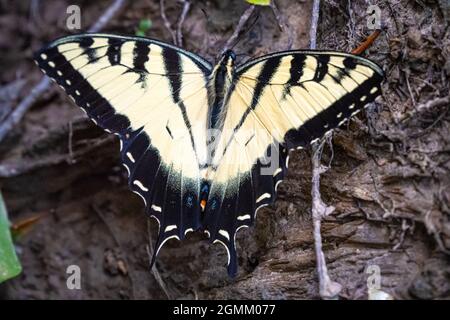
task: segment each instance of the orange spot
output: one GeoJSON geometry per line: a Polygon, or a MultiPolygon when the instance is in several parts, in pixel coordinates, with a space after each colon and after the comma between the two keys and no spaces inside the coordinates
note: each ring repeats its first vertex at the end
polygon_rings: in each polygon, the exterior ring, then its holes
{"type": "Polygon", "coordinates": [[[206,204],[206,200],[201,200],[200,205],[203,211],[205,210],[206,204]]]}

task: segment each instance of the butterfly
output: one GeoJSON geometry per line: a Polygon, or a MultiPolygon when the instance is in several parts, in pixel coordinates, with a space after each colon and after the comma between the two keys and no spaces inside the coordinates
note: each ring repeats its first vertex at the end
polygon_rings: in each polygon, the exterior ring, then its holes
{"type": "Polygon", "coordinates": [[[59,38],[35,54],[35,60],[39,67],[61,87],[75,103],[85,111],[92,121],[105,130],[119,136],[122,162],[128,173],[130,189],[144,199],[147,214],[156,219],[159,225],[159,232],[151,262],[152,266],[162,246],[171,238],[182,239],[190,232],[201,230],[208,236],[211,242],[223,244],[226,249],[228,274],[233,277],[237,273],[236,234],[242,228],[252,226],[259,209],[274,202],[278,187],[287,173],[290,150],[303,148],[323,137],[329,131],[341,125],[379,95],[384,74],[378,65],[363,57],[332,51],[305,51],[295,50],[272,53],[249,61],[241,65],[235,65],[236,55],[232,50],[225,51],[214,66],[198,55],[166,43],[148,38],[100,34],[80,34],[59,38]]]}

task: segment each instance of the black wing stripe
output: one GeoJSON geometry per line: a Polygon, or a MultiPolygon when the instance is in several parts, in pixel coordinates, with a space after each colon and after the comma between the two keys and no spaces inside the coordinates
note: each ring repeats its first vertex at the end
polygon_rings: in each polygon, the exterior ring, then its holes
{"type": "Polygon", "coordinates": [[[124,41],[121,40],[116,38],[110,38],[112,39],[108,39],[108,45],[106,54],[108,58],[110,64],[113,66],[121,63],[121,48],[124,42],[124,41]]]}
{"type": "Polygon", "coordinates": [[[145,63],[150,60],[149,59],[150,55],[150,46],[151,45],[140,42],[136,42],[133,51],[133,62],[134,70],[139,71],[144,71],[149,72],[146,70],[145,63]]]}
{"type": "Polygon", "coordinates": [[[267,60],[264,64],[260,73],[258,76],[258,80],[254,89],[252,101],[250,107],[251,109],[255,109],[257,105],[264,88],[273,76],[275,73],[281,62],[281,58],[279,57],[273,59],[267,60]]]}

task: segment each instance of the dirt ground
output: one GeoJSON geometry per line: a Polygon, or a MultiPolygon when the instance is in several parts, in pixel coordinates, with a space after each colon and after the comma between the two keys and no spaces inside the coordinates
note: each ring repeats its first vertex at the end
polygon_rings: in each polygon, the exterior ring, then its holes
{"type": "MultiPolygon", "coordinates": [[[[95,299],[164,299],[168,298],[205,299],[314,299],[319,297],[312,232],[311,209],[311,149],[292,153],[287,179],[281,184],[277,203],[259,212],[256,225],[238,234],[239,274],[235,279],[229,279],[225,269],[226,253],[222,246],[209,246],[202,234],[192,234],[182,243],[172,240],[161,250],[157,264],[158,273],[149,272],[148,247],[157,235],[156,223],[145,217],[142,201],[127,189],[126,174],[120,165],[118,141],[94,126],[56,85],[41,98],[0,145],[0,184],[13,224],[39,215],[39,220],[19,236],[16,243],[23,270],[21,276],[0,285],[0,297],[6,299],[95,299]],[[81,267],[82,290],[68,290],[66,269],[70,264],[81,267]]],[[[450,299],[450,115],[449,111],[450,41],[448,1],[415,0],[349,1],[321,0],[317,48],[349,52],[369,35],[366,12],[369,3],[380,6],[385,30],[365,55],[382,66],[386,73],[382,97],[342,129],[335,131],[332,149],[325,150],[322,160],[326,164],[332,159],[331,168],[322,176],[321,193],[325,202],[336,207],[335,213],[324,221],[322,228],[325,254],[331,278],[343,286],[341,299],[368,299],[367,267],[376,265],[381,273],[381,290],[398,299],[450,299]]],[[[33,52],[56,37],[68,34],[65,24],[67,6],[74,1],[0,1],[0,123],[16,103],[26,96],[43,75],[31,60],[33,52]]],[[[213,61],[231,34],[247,5],[242,1],[206,1],[193,1],[184,25],[184,47],[213,61]]],[[[259,18],[252,28],[244,33],[235,49],[241,60],[286,48],[289,37],[288,28],[281,31],[270,7],[258,9],[259,18]]],[[[104,31],[134,35],[140,19],[149,18],[153,22],[147,36],[171,42],[171,36],[164,26],[158,1],[132,1],[110,21],[104,31]]],[[[293,35],[293,48],[308,48],[312,0],[278,0],[277,4],[293,35]]],[[[83,31],[87,29],[112,1],[75,1],[81,7],[83,31]]],[[[181,8],[180,2],[167,0],[168,19],[175,24],[181,8]]]]}

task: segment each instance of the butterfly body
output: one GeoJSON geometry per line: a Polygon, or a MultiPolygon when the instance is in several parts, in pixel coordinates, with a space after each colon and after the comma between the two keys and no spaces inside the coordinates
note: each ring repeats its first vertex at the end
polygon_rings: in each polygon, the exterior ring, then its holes
{"type": "Polygon", "coordinates": [[[252,60],[242,65],[235,66],[236,55],[231,51],[226,51],[215,66],[193,53],[153,39],[102,34],[81,34],[56,40],[36,54],[36,62],[43,71],[58,83],[95,123],[120,137],[122,161],[128,173],[130,189],[142,197],[148,214],[158,220],[159,233],[154,252],[154,259],[163,245],[171,238],[183,239],[190,231],[202,230],[214,242],[224,244],[228,255],[228,273],[233,276],[238,271],[235,238],[238,231],[253,224],[257,210],[274,202],[278,186],[287,172],[290,150],[304,147],[343,123],[379,95],[383,72],[377,65],[367,59],[339,52],[303,51],[296,50],[276,53],[252,60]]]}

